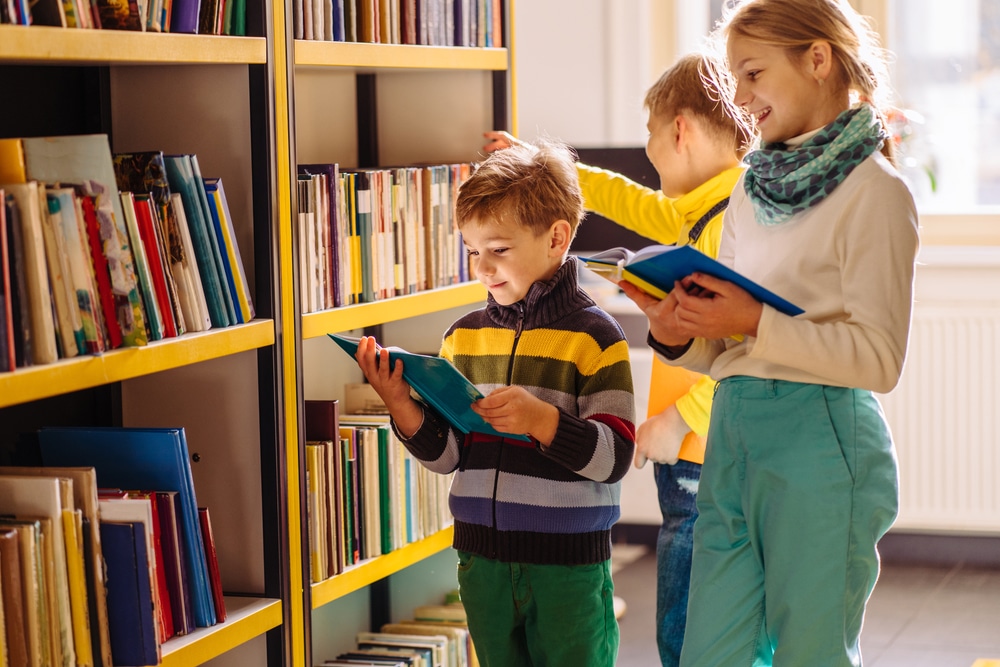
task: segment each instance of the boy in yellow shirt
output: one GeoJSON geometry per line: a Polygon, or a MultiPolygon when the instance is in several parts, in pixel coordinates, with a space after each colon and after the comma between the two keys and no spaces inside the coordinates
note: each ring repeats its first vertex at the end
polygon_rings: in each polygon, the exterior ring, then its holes
{"type": "MultiPolygon", "coordinates": [[[[724,208],[742,171],[741,160],[754,137],[745,118],[733,117],[706,75],[710,65],[703,54],[688,54],[666,70],[647,92],[644,103],[648,113],[646,154],[660,177],[661,190],[652,190],[616,173],[580,163],[576,163],[586,208],[652,240],[664,244],[691,245],[714,258],[718,254],[724,208]]],[[[657,643],[663,667],[674,667],[678,664],[685,627],[691,560],[693,526],[697,515],[695,502],[700,476],[714,385],[712,378],[654,361],[648,417],[637,429],[635,463],[640,469],[648,459],[654,462],[654,472],[663,522],[657,538],[657,643]]],[[[484,148],[488,153],[521,142],[506,132],[491,131],[484,134],[490,141],[484,148]]]]}

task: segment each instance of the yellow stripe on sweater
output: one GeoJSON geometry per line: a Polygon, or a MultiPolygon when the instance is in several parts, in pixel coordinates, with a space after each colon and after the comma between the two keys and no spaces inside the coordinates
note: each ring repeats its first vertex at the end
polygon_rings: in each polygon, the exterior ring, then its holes
{"type": "MultiPolygon", "coordinates": [[[[581,360],[596,360],[599,365],[578,371],[590,375],[603,368],[629,359],[628,343],[624,340],[618,341],[602,353],[600,345],[587,333],[543,328],[523,332],[518,343],[517,352],[519,356],[535,356],[575,363],[581,360]]],[[[476,329],[459,329],[451,334],[445,344],[447,350],[461,349],[464,356],[485,356],[510,353],[514,344],[514,330],[501,328],[476,329]]]]}

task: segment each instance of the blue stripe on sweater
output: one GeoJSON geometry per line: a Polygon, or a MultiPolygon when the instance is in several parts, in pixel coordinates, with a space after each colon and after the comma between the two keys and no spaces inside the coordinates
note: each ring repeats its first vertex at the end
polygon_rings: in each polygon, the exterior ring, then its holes
{"type": "MultiPolygon", "coordinates": [[[[587,507],[544,507],[513,503],[497,502],[496,506],[497,528],[502,531],[522,531],[542,533],[584,533],[609,529],[620,517],[619,506],[587,507]]],[[[493,501],[488,498],[472,498],[451,496],[450,501],[450,509],[456,519],[467,523],[488,526],[493,525],[493,501]]]]}

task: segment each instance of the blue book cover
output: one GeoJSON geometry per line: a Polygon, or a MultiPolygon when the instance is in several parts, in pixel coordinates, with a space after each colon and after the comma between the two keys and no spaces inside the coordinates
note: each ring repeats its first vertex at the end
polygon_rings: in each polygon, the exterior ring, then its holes
{"type": "Polygon", "coordinates": [[[226,327],[232,324],[224,300],[224,276],[220,272],[221,259],[217,261],[218,249],[214,241],[214,232],[210,228],[211,222],[206,217],[206,210],[202,208],[199,190],[204,196],[204,189],[200,180],[195,180],[190,155],[165,155],[164,159],[170,190],[181,195],[184,213],[188,224],[197,266],[204,290],[212,326],[217,327],[226,327]]]}
{"type": "Polygon", "coordinates": [[[673,287],[675,282],[696,272],[701,272],[738,285],[752,295],[757,300],[772,306],[780,312],[793,316],[801,314],[804,310],[689,245],[679,246],[653,245],[634,252],[624,248],[614,248],[580,259],[589,269],[615,283],[625,280],[657,298],[663,298],[673,287]]]}
{"type": "Polygon", "coordinates": [[[112,488],[143,488],[158,491],[178,491],[183,547],[190,582],[196,627],[207,627],[217,623],[205,559],[196,498],[184,428],[53,427],[40,429],[38,434],[43,466],[91,466],[95,468],[98,486],[112,488]]]}
{"type": "Polygon", "coordinates": [[[106,587],[112,660],[115,665],[156,665],[160,661],[154,621],[154,611],[149,573],[149,563],[143,524],[139,522],[100,522],[100,532],[107,579],[106,587]]]}
{"type": "MultiPolygon", "coordinates": [[[[208,232],[209,239],[212,241],[211,246],[213,259],[221,281],[225,280],[224,264],[225,246],[224,240],[216,230],[212,224],[208,194],[204,187],[204,179],[200,169],[199,162],[196,154],[189,154],[189,158],[195,185],[194,189],[208,232]]],[[[222,300],[230,323],[236,322],[235,307],[232,297],[227,289],[222,290],[222,300]]]]}
{"type": "MultiPolygon", "coordinates": [[[[238,303],[238,295],[236,283],[231,264],[224,259],[222,266],[227,288],[233,301],[238,303]]],[[[216,236],[225,247],[225,234],[222,228],[223,223],[220,219],[218,208],[210,203],[209,210],[213,229],[216,236]]],[[[218,189],[218,179],[203,179],[205,189],[209,196],[213,196],[218,189]]],[[[234,311],[234,323],[244,323],[241,309],[237,308],[234,311]]],[[[224,254],[228,254],[227,250],[224,254]]]]}
{"type": "MultiPolygon", "coordinates": [[[[471,404],[484,396],[448,359],[409,352],[397,347],[389,347],[391,365],[399,358],[404,362],[403,377],[424,401],[436,410],[456,428],[464,433],[476,432],[529,442],[530,438],[524,435],[502,433],[496,430],[471,409],[471,404]]],[[[360,341],[356,338],[335,334],[328,334],[344,351],[354,358],[360,341]]]]}

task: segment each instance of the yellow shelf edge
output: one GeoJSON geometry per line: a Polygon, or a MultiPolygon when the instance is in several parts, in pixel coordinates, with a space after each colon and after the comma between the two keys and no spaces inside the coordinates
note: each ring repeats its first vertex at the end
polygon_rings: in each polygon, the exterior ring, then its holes
{"type": "Polygon", "coordinates": [[[201,664],[251,640],[282,624],[282,602],[276,599],[235,597],[226,596],[227,619],[222,623],[206,628],[198,628],[193,633],[168,640],[162,646],[162,654],[161,667],[188,667],[201,664]]]}
{"type": "Polygon", "coordinates": [[[263,319],[230,327],[186,334],[182,336],[154,342],[142,347],[116,349],[99,355],[87,355],[61,360],[51,364],[29,367],[0,374],[0,408],[129,379],[157,372],[272,345],[275,339],[273,320],[263,319]]]}
{"type": "Polygon", "coordinates": [[[327,334],[367,327],[449,309],[455,307],[474,304],[485,301],[487,293],[484,286],[478,282],[468,282],[460,285],[444,287],[376,302],[346,306],[316,313],[304,314],[302,318],[302,335],[304,339],[319,337],[327,334]]]}
{"type": "Polygon", "coordinates": [[[453,540],[453,527],[448,527],[430,536],[384,555],[371,559],[350,567],[342,573],[324,581],[312,584],[312,607],[315,609],[344,596],[366,587],[379,580],[439,552],[451,547],[453,540]]]}
{"type": "Polygon", "coordinates": [[[504,48],[444,47],[411,45],[296,40],[294,44],[296,66],[341,67],[369,69],[384,68],[423,69],[503,70],[508,69],[508,50],[504,48]]]}
{"type": "Polygon", "coordinates": [[[0,62],[109,64],[263,64],[267,62],[266,39],[255,37],[219,36],[108,30],[96,30],[39,26],[0,25],[0,62]]]}

